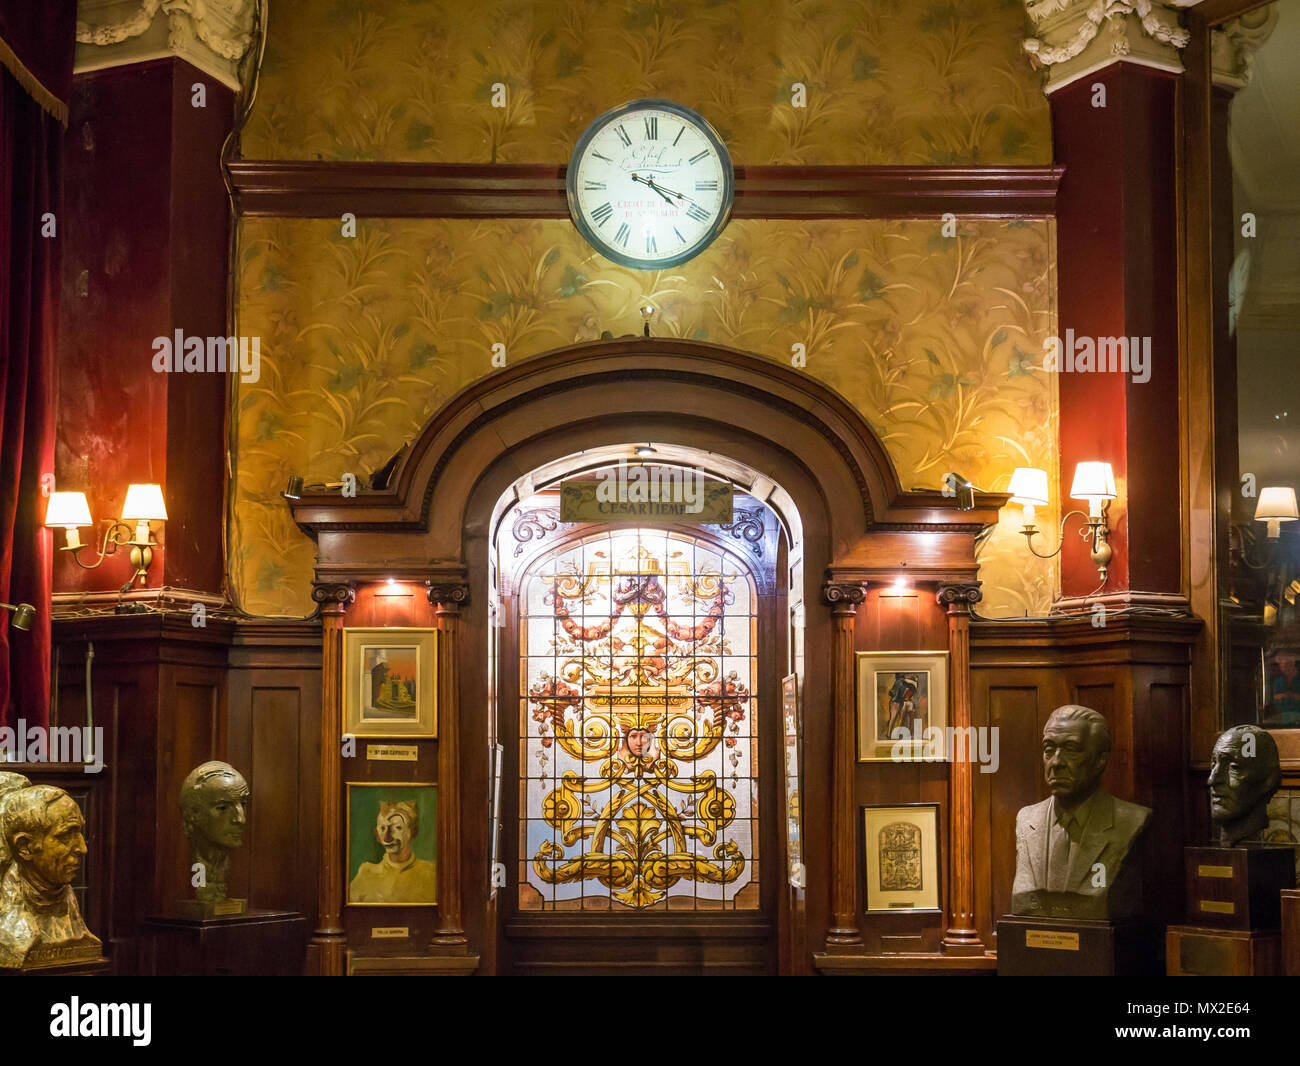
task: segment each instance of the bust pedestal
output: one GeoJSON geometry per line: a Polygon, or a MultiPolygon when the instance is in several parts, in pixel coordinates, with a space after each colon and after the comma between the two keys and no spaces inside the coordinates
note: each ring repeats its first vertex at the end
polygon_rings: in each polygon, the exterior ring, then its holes
{"type": "Polygon", "coordinates": [[[144,924],[144,931],[150,942],[148,955],[149,973],[160,976],[302,976],[308,933],[307,920],[297,912],[251,909],[241,914],[209,918],[193,918],[176,914],[150,917],[144,924]]]}
{"type": "Polygon", "coordinates": [[[1139,920],[1117,921],[1093,919],[1045,918],[1022,915],[1007,915],[997,922],[997,971],[999,976],[1146,976],[1159,974],[1157,929],[1139,920]]]}
{"type": "Polygon", "coordinates": [[[1167,974],[1220,976],[1277,975],[1281,972],[1281,893],[1295,886],[1295,848],[1272,845],[1244,845],[1235,847],[1186,847],[1187,925],[1170,926],[1166,934],[1167,974]]]}

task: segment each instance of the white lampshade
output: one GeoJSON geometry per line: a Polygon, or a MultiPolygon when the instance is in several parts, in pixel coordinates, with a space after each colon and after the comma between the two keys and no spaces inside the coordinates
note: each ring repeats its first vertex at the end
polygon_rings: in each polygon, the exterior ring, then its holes
{"type": "Polygon", "coordinates": [[[1266,487],[1261,490],[1254,517],[1258,521],[1277,521],[1282,522],[1300,519],[1300,513],[1297,509],[1297,500],[1295,490],[1289,487],[1266,487]]]}
{"type": "Polygon", "coordinates": [[[53,492],[49,498],[45,523],[46,527],[58,527],[71,528],[93,525],[85,494],[79,491],[73,492],[53,492]]]}
{"type": "Polygon", "coordinates": [[[160,486],[156,484],[130,484],[128,490],[121,516],[124,521],[146,522],[151,521],[166,521],[167,515],[160,486]]]}
{"type": "Polygon", "coordinates": [[[1117,494],[1111,465],[1106,462],[1081,462],[1077,464],[1070,495],[1072,498],[1093,501],[1115,499],[1117,494]]]}
{"type": "Polygon", "coordinates": [[[1038,468],[1016,468],[1013,473],[1009,489],[1011,497],[1011,502],[1044,506],[1048,504],[1048,479],[1046,471],[1038,468]]]}

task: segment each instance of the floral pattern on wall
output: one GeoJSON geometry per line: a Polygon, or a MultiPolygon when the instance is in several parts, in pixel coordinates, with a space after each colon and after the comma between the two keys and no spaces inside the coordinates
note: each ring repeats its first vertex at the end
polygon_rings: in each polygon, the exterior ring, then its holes
{"type": "MultiPolygon", "coordinates": [[[[257,615],[307,615],[316,546],[295,527],[280,494],[292,472],[312,481],[336,481],[351,471],[362,484],[458,390],[491,371],[492,344],[503,343],[511,362],[584,340],[641,332],[640,306],[652,304],[656,335],[698,339],[746,350],[790,365],[793,344],[806,346],[807,372],[839,392],[861,412],[884,443],[905,488],[939,488],[946,472],[956,470],[985,490],[1005,490],[1016,465],[1057,469],[1056,383],[1041,370],[1042,339],[1055,330],[1055,225],[1046,221],[967,221],[949,238],[936,221],[733,221],[706,253],[679,267],[651,273],[618,267],[592,251],[566,220],[358,220],[356,237],[344,237],[336,221],[244,219],[240,225],[237,310],[240,334],[261,337],[261,379],[236,385],[231,570],[240,606],[257,615]]],[[[1029,557],[1018,531],[1019,507],[1010,507],[981,554],[982,614],[1044,614],[1056,584],[1054,563],[1029,557]]]]}
{"type": "Polygon", "coordinates": [[[271,5],[267,43],[255,109],[241,141],[247,158],[493,163],[555,163],[567,160],[581,131],[597,114],[641,96],[668,98],[698,110],[722,133],[737,164],[1044,164],[1051,159],[1048,103],[1021,44],[1026,23],[1022,0],[496,0],[451,4],[428,0],[295,0],[271,5]],[[804,86],[804,107],[793,106],[799,85],[804,86]]]}

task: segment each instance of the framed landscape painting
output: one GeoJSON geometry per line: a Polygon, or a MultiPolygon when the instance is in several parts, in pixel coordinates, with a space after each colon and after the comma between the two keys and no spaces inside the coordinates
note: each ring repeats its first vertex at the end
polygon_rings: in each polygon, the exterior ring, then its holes
{"type": "Polygon", "coordinates": [[[409,628],[359,628],[344,630],[344,732],[355,736],[436,738],[437,709],[436,705],[437,659],[436,630],[409,628]]]}

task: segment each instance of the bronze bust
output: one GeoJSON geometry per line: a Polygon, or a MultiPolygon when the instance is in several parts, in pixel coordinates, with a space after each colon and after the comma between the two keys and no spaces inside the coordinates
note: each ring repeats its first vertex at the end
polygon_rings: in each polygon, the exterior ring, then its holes
{"type": "Polygon", "coordinates": [[[1239,725],[1224,731],[1215,743],[1208,782],[1215,841],[1219,846],[1230,847],[1251,839],[1257,840],[1268,823],[1267,805],[1281,783],[1279,753],[1275,741],[1267,731],[1255,725],[1239,725]]]}
{"type": "Polygon", "coordinates": [[[226,900],[230,851],[241,845],[250,790],[242,775],[227,763],[211,760],[193,769],[183,783],[180,794],[180,806],[184,823],[184,830],[193,850],[196,897],[202,903],[219,903],[226,900]]]}
{"type": "Polygon", "coordinates": [[[44,784],[16,789],[5,794],[0,821],[0,835],[12,859],[0,882],[0,968],[24,969],[100,959],[102,942],[85,927],[71,886],[86,852],[83,817],[76,803],[64,790],[44,784]]]}
{"type": "Polygon", "coordinates": [[[4,800],[7,795],[13,792],[30,786],[30,780],[23,775],[7,771],[0,773],[0,878],[1,880],[12,859],[2,831],[4,805],[4,800]]]}
{"type": "Polygon", "coordinates": [[[1131,916],[1140,906],[1140,881],[1133,863],[1125,863],[1132,845],[1148,824],[1150,809],[1114,797],[1100,786],[1112,746],[1108,724],[1096,710],[1070,704],[1053,710],[1043,731],[1043,765],[1051,797],[1019,811],[1016,820],[1017,864],[1012,895],[1012,914],[1083,919],[1113,919],[1131,916]]]}

